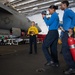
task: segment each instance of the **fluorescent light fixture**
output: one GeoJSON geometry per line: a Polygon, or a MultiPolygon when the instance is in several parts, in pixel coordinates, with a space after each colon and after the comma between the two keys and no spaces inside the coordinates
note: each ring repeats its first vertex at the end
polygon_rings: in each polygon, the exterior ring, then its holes
{"type": "Polygon", "coordinates": [[[23,0],[17,0],[10,3],[13,5],[15,5],[13,4],[21,1],[23,0]]]}
{"type": "Polygon", "coordinates": [[[54,5],[58,5],[62,3],[60,2],[56,2],[58,3],[54,3],[54,5]]]}
{"type": "Polygon", "coordinates": [[[48,1],[40,3],[30,6],[26,7],[22,7],[22,8],[16,10],[28,9],[26,8],[36,7],[40,5],[43,5],[49,3],[56,1],[59,1],[57,0],[51,0],[53,1],[48,1]]]}
{"type": "Polygon", "coordinates": [[[38,10],[44,9],[49,7],[50,6],[45,6],[43,7],[39,7],[41,8],[35,7],[37,8],[32,8],[31,10],[21,11],[24,13],[30,12],[36,10],[40,9],[38,10]]]}
{"type": "Polygon", "coordinates": [[[14,0],[8,0],[6,1],[11,2],[16,1],[14,0]]]}
{"type": "Polygon", "coordinates": [[[31,9],[36,10],[39,9],[37,8],[39,7],[35,7],[31,9]]]}
{"type": "Polygon", "coordinates": [[[14,5],[15,7],[26,4],[37,1],[38,0],[29,0],[31,1],[27,1],[14,5]]]}
{"type": "Polygon", "coordinates": [[[21,13],[23,12],[19,11],[17,12],[21,13]]]}
{"type": "Polygon", "coordinates": [[[39,8],[40,9],[48,8],[49,6],[50,5],[39,8]]]}
{"type": "Polygon", "coordinates": [[[22,11],[23,13],[30,12],[36,10],[34,7],[33,9],[24,11],[22,11]]]}

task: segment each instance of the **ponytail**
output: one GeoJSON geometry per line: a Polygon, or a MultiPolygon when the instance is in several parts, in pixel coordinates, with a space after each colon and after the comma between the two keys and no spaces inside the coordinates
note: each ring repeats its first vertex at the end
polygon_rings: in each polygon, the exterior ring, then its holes
{"type": "Polygon", "coordinates": [[[58,6],[52,5],[48,8],[57,10],[58,8],[58,6]]]}

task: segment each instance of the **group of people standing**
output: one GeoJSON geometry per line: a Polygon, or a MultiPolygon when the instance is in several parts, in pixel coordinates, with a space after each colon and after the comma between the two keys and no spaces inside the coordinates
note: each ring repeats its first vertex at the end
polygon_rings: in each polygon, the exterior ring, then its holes
{"type": "MultiPolygon", "coordinates": [[[[47,63],[44,65],[51,66],[49,65],[58,67],[59,66],[58,55],[57,46],[58,38],[58,34],[59,20],[58,14],[56,13],[57,7],[58,6],[52,5],[48,8],[48,10],[51,15],[50,19],[48,18],[47,20],[46,15],[42,14],[43,19],[45,22],[48,27],[49,25],[49,30],[47,36],[46,34],[46,38],[44,40],[42,48],[45,56],[47,60],[47,63]],[[48,48],[50,47],[50,54],[48,48]]],[[[72,10],[68,9],[69,3],[67,0],[63,1],[62,0],[60,7],[61,10],[64,10],[63,21],[63,26],[62,24],[63,29],[62,44],[62,50],[61,48],[62,52],[62,53],[67,65],[68,65],[68,69],[63,72],[66,74],[70,74],[75,73],[75,61],[73,61],[73,59],[71,55],[68,43],[68,37],[69,37],[68,33],[73,34],[71,35],[73,38],[74,32],[73,31],[75,24],[75,14],[72,10]]]]}
{"type": "MultiPolygon", "coordinates": [[[[53,5],[52,5],[48,8],[49,14],[52,16],[50,18],[46,18],[46,14],[42,14],[42,17],[45,22],[48,27],[49,25],[49,29],[48,33],[45,38],[42,45],[42,49],[47,61],[48,62],[44,65],[50,66],[54,66],[59,67],[58,53],[57,48],[58,39],[59,35],[58,34],[59,20],[58,13],[57,15],[56,10],[59,8],[57,6],[53,5]],[[49,48],[50,46],[50,51],[48,50],[49,48]]],[[[64,10],[63,21],[63,25],[62,26],[63,30],[62,43],[62,49],[61,50],[66,63],[68,65],[68,69],[64,71],[64,74],[70,74],[75,73],[75,61],[73,61],[73,58],[72,58],[68,44],[67,40],[68,42],[68,36],[69,38],[68,33],[71,33],[73,38],[74,33],[73,31],[75,24],[75,14],[72,10],[68,9],[69,3],[67,0],[64,1],[62,1],[60,7],[61,10],[64,10]]],[[[35,50],[35,53],[37,53],[36,42],[35,44],[36,39],[34,38],[37,36],[34,36],[38,34],[38,30],[35,28],[33,29],[36,31],[28,32],[29,35],[30,33],[30,42],[31,42],[30,45],[30,55],[32,53],[32,49],[31,47],[33,40],[34,42],[35,47],[34,45],[35,50]],[[34,37],[33,39],[31,38],[34,37]],[[31,41],[32,40],[32,43],[31,41]]]]}

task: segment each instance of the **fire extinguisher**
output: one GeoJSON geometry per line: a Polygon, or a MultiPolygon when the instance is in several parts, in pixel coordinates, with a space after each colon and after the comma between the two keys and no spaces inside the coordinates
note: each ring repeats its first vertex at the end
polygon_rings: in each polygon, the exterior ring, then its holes
{"type": "Polygon", "coordinates": [[[68,46],[69,44],[71,54],[74,61],[75,61],[75,38],[74,38],[70,36],[68,39],[68,46]]]}

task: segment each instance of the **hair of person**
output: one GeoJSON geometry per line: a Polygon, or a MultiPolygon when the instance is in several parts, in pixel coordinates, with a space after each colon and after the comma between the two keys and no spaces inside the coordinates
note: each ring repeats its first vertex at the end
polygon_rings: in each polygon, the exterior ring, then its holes
{"type": "Polygon", "coordinates": [[[58,6],[52,5],[48,8],[57,10],[58,8],[58,6]]]}
{"type": "Polygon", "coordinates": [[[69,4],[69,1],[65,0],[63,1],[62,2],[62,3],[67,5],[68,8],[69,4]]]}
{"type": "Polygon", "coordinates": [[[32,23],[35,23],[33,20],[32,23]]]}

